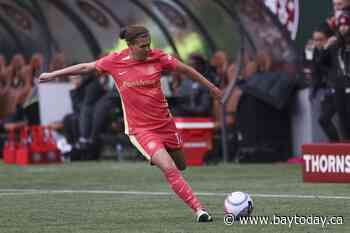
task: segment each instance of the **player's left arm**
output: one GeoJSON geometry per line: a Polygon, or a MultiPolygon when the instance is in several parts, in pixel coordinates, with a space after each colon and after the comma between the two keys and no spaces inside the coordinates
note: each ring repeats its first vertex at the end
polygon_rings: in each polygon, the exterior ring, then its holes
{"type": "Polygon", "coordinates": [[[213,84],[209,81],[206,78],[193,68],[179,61],[178,62],[176,66],[176,71],[178,71],[185,74],[193,80],[198,82],[202,84],[208,88],[212,96],[213,96],[218,100],[221,102],[223,94],[223,92],[213,84]]]}

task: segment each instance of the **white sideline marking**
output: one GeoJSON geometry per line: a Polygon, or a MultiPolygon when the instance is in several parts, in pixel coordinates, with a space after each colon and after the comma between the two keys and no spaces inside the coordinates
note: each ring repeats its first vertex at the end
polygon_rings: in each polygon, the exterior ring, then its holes
{"type": "MultiPolygon", "coordinates": [[[[30,189],[0,189],[0,196],[26,195],[43,194],[60,194],[71,193],[94,194],[105,194],[128,195],[133,195],[154,196],[163,196],[176,195],[171,192],[153,192],[131,191],[124,191],[102,190],[52,190],[30,189]]],[[[249,194],[253,197],[270,198],[279,198],[302,199],[331,199],[350,200],[350,196],[342,196],[320,195],[309,195],[287,194],[249,194]]],[[[201,196],[215,196],[219,197],[229,195],[226,193],[198,192],[197,192],[196,195],[201,196]]]]}

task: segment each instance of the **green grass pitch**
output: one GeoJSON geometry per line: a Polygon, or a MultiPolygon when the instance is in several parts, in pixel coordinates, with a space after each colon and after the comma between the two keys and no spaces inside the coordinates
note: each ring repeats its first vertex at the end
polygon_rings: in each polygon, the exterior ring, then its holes
{"type": "Polygon", "coordinates": [[[303,233],[318,233],[322,232],[337,233],[350,232],[350,184],[330,184],[302,183],[301,167],[297,165],[277,164],[231,164],[214,166],[190,167],[183,173],[201,200],[214,216],[214,223],[196,223],[190,209],[172,193],[158,169],[150,166],[145,162],[125,162],[105,161],[103,162],[76,162],[61,165],[33,166],[21,167],[0,163],[0,233],[115,233],[221,233],[225,232],[274,233],[294,232],[303,233]],[[324,229],[319,225],[293,225],[290,229],[288,225],[238,224],[228,226],[224,224],[223,203],[226,194],[238,190],[247,192],[252,195],[255,207],[253,216],[295,216],[341,216],[345,219],[342,225],[327,225],[324,229]],[[310,195],[321,196],[331,196],[328,198],[310,198],[310,195]]]}

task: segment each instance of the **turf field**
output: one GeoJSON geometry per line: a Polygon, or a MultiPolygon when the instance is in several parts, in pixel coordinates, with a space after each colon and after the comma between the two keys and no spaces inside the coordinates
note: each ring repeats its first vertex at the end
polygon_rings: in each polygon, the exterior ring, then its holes
{"type": "Polygon", "coordinates": [[[108,161],[104,162],[78,162],[61,165],[19,167],[0,164],[0,233],[110,233],[114,232],[129,233],[220,233],[224,232],[275,233],[293,232],[308,233],[318,233],[322,232],[339,233],[350,232],[350,184],[306,184],[302,182],[301,169],[298,165],[277,164],[251,165],[240,165],[234,164],[200,167],[191,167],[183,173],[195,191],[214,216],[214,222],[200,224],[195,222],[190,210],[172,193],[158,170],[144,162],[126,163],[108,161]],[[237,224],[229,226],[224,224],[223,204],[224,194],[238,190],[245,191],[251,194],[254,201],[254,216],[261,216],[343,216],[343,225],[328,225],[324,228],[320,225],[286,225],[256,224],[237,224]]]}

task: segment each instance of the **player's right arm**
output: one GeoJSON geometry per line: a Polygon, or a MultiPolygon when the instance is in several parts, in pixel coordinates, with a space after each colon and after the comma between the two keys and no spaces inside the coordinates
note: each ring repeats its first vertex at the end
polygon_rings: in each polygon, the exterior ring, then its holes
{"type": "Polygon", "coordinates": [[[66,76],[75,75],[85,74],[97,71],[96,66],[96,62],[91,62],[89,63],[82,63],[64,68],[62,69],[47,73],[42,73],[39,77],[39,81],[40,83],[47,82],[53,80],[57,78],[61,78],[66,76]]]}

